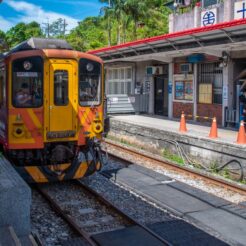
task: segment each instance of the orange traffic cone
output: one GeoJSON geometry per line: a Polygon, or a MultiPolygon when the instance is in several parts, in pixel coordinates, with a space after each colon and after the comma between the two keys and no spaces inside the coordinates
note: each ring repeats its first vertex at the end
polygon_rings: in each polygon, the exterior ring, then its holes
{"type": "Polygon", "coordinates": [[[180,126],[179,131],[182,132],[187,132],[187,130],[185,116],[184,112],[183,111],[181,115],[180,126]]]}
{"type": "Polygon", "coordinates": [[[218,134],[217,123],[216,117],[214,117],[212,123],[211,130],[210,131],[209,138],[218,138],[218,134]]]}
{"type": "Polygon", "coordinates": [[[241,121],[240,124],[240,126],[237,139],[237,143],[240,144],[246,144],[246,138],[244,125],[244,121],[241,121]]]}

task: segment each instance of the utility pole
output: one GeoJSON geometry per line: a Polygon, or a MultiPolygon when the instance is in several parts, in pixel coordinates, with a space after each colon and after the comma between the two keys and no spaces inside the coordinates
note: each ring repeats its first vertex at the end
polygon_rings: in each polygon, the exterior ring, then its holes
{"type": "Polygon", "coordinates": [[[50,26],[49,19],[47,19],[47,23],[42,23],[45,27],[44,26],[46,36],[49,38],[50,36],[50,26]]]}
{"type": "MultiPolygon", "coordinates": [[[[110,48],[111,44],[111,28],[110,17],[110,13],[108,16],[108,45],[110,48]]],[[[108,0],[109,10],[111,7],[111,0],[108,0]]]]}
{"type": "Polygon", "coordinates": [[[66,23],[66,19],[64,19],[63,28],[63,32],[64,38],[66,33],[66,28],[68,24],[66,23]]]}

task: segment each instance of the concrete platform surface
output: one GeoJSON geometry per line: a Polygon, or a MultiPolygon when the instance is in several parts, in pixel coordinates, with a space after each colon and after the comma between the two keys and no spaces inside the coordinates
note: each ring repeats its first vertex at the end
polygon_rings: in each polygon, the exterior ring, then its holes
{"type": "Polygon", "coordinates": [[[30,234],[30,217],[31,195],[31,190],[28,186],[14,169],[8,161],[2,156],[0,159],[0,227],[2,226],[11,225],[14,229],[18,237],[19,236],[24,236],[30,234]]]}
{"type": "Polygon", "coordinates": [[[0,245],[3,246],[21,246],[21,243],[16,234],[13,228],[9,226],[4,226],[6,227],[0,227],[0,245]]]}
{"type": "Polygon", "coordinates": [[[153,231],[164,238],[173,245],[185,245],[206,246],[210,245],[215,246],[224,246],[229,245],[210,235],[205,232],[186,222],[182,220],[178,220],[173,219],[175,220],[157,223],[148,226],[153,230],[153,231]]]}
{"type": "Polygon", "coordinates": [[[230,213],[222,210],[223,209],[212,208],[214,209],[209,209],[205,211],[200,212],[200,211],[188,214],[187,216],[200,222],[219,232],[226,237],[231,239],[244,245],[246,244],[246,220],[230,213]]]}
{"type": "MultiPolygon", "coordinates": [[[[114,119],[115,119],[129,123],[135,124],[144,127],[149,127],[160,130],[166,130],[180,134],[179,129],[180,122],[172,120],[157,117],[153,116],[137,115],[118,115],[116,116],[110,116],[114,119]]],[[[188,131],[187,133],[184,133],[188,136],[192,136],[202,138],[207,138],[212,141],[218,142],[222,142],[236,145],[237,133],[237,131],[229,130],[223,128],[218,130],[219,138],[217,139],[209,139],[208,136],[210,132],[210,127],[206,126],[203,126],[196,124],[187,123],[187,127],[188,131]]]]}
{"type": "Polygon", "coordinates": [[[127,228],[119,230],[93,235],[92,238],[99,244],[97,245],[106,246],[135,246],[139,245],[144,246],[163,246],[163,243],[140,227],[138,226],[132,226],[127,228]]]}
{"type": "MultiPolygon", "coordinates": [[[[246,220],[244,216],[246,211],[246,207],[236,205],[203,191],[177,181],[164,183],[162,180],[167,180],[167,177],[163,175],[161,179],[161,174],[155,175],[155,171],[136,165],[131,165],[131,166],[117,170],[113,170],[112,181],[128,187],[128,188],[141,195],[149,199],[156,204],[180,216],[196,223],[197,225],[205,230],[213,231],[217,235],[219,235],[227,241],[232,242],[233,245],[246,245],[246,220]]],[[[110,177],[110,171],[104,171],[107,175],[107,177],[110,177]]]]}

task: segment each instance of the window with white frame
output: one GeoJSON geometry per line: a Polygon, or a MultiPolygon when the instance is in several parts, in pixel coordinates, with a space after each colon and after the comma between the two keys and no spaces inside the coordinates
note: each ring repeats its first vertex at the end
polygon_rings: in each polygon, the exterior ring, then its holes
{"type": "Polygon", "coordinates": [[[107,95],[122,94],[131,94],[131,90],[132,78],[132,67],[122,67],[120,68],[113,68],[107,69],[107,95]]]}

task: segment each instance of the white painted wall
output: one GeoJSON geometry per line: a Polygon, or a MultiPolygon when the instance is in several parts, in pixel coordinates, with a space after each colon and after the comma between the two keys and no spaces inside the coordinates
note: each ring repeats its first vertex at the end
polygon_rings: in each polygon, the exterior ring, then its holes
{"type": "MultiPolygon", "coordinates": [[[[189,29],[202,26],[201,25],[201,8],[199,7],[195,7],[194,9],[186,13],[182,14],[170,14],[169,19],[169,33],[186,30],[189,29]]],[[[234,3],[242,0],[226,0],[223,2],[219,4],[221,5],[216,6],[216,5],[212,7],[218,8],[217,9],[217,14],[218,12],[217,21],[218,23],[225,22],[232,20],[234,17],[234,3]]]]}
{"type": "Polygon", "coordinates": [[[222,107],[222,125],[225,126],[225,108],[227,107],[230,109],[234,108],[233,107],[233,62],[230,61],[227,66],[223,68],[223,82],[222,107]]]}

